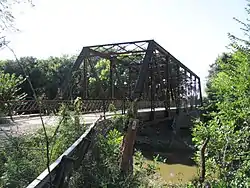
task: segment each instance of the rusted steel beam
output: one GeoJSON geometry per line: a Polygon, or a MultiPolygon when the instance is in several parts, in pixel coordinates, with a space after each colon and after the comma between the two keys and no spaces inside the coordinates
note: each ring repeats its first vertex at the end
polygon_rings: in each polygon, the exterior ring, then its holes
{"type": "Polygon", "coordinates": [[[165,98],[167,106],[166,111],[167,115],[166,113],[167,117],[169,115],[170,103],[170,93],[171,91],[170,86],[169,75],[170,77],[169,72],[169,60],[168,56],[166,56],[166,60],[165,75],[165,82],[167,83],[166,86],[166,100],[165,98]]]}
{"type": "Polygon", "coordinates": [[[97,53],[99,55],[97,56],[103,57],[108,59],[113,56],[116,56],[130,54],[142,54],[146,52],[146,50],[133,51],[117,52],[104,52],[96,50],[90,49],[91,52],[94,52],[88,56],[91,57],[95,57],[97,53]]]}
{"type": "Polygon", "coordinates": [[[199,95],[200,99],[200,104],[202,107],[203,103],[202,96],[201,84],[199,76],[198,79],[199,91],[200,97],[199,95]]]}
{"type": "Polygon", "coordinates": [[[84,73],[83,77],[84,75],[83,80],[83,99],[87,99],[88,97],[88,85],[87,87],[88,83],[87,70],[87,61],[86,60],[82,63],[84,63],[83,68],[83,75],[84,73]]]}
{"type": "Polygon", "coordinates": [[[148,76],[148,67],[151,62],[151,61],[153,54],[154,46],[154,42],[150,40],[147,51],[144,57],[143,62],[140,68],[139,76],[138,76],[132,97],[132,100],[139,98],[143,90],[143,86],[145,81],[148,76]]]}
{"type": "Polygon", "coordinates": [[[113,77],[113,73],[114,67],[113,69],[114,65],[114,59],[111,59],[110,62],[110,87],[109,85],[110,89],[110,98],[113,99],[114,97],[114,86],[113,77]]]}
{"type": "Polygon", "coordinates": [[[178,65],[176,66],[177,76],[177,93],[176,102],[177,106],[176,104],[177,110],[177,115],[179,113],[180,103],[180,94],[181,96],[180,89],[181,80],[180,77],[180,66],[178,65]]]}
{"type": "Polygon", "coordinates": [[[114,43],[110,43],[101,45],[97,45],[85,46],[88,48],[100,47],[111,46],[117,45],[130,44],[145,43],[152,41],[153,40],[142,40],[140,41],[136,41],[128,42],[114,43]]]}
{"type": "MultiPolygon", "coordinates": [[[[63,98],[67,96],[64,95],[67,95],[67,89],[69,85],[70,79],[71,81],[73,71],[77,70],[80,66],[83,61],[83,60],[87,55],[88,57],[89,52],[88,49],[84,48],[83,48],[76,60],[71,69],[66,76],[66,77],[62,85],[61,91],[61,95],[63,98]]],[[[57,100],[60,96],[60,94],[57,94],[56,98],[57,100]]]]}

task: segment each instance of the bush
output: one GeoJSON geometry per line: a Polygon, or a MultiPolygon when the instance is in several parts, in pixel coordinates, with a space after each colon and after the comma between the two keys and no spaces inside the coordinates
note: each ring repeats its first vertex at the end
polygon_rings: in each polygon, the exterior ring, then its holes
{"type": "MultiPolygon", "coordinates": [[[[194,141],[199,149],[206,138],[210,137],[210,142],[208,143],[206,157],[207,178],[211,183],[220,187],[246,187],[250,186],[250,160],[249,156],[250,144],[250,76],[249,52],[247,51],[239,50],[234,52],[227,63],[218,62],[218,66],[221,70],[211,79],[211,87],[214,92],[216,92],[217,100],[213,101],[213,104],[216,105],[216,112],[210,112],[209,117],[206,121],[198,121],[193,130],[194,141]]],[[[201,159],[198,152],[195,160],[199,163],[201,159]]]]}
{"type": "MultiPolygon", "coordinates": [[[[40,129],[35,134],[23,136],[13,137],[9,134],[9,139],[0,152],[0,187],[7,188],[12,188],[25,187],[37,177],[40,173],[46,169],[47,160],[46,151],[46,145],[45,147],[46,139],[44,133],[42,129],[40,129]]],[[[47,128],[47,132],[50,145],[49,148],[50,158],[50,162],[52,162],[58,158],[74,141],[80,137],[86,129],[84,125],[80,125],[79,116],[79,105],[75,103],[75,110],[71,115],[69,112],[67,106],[63,105],[59,113],[61,117],[60,123],[58,124],[56,128],[47,128]]]]}
{"type": "Polygon", "coordinates": [[[151,163],[146,161],[140,152],[135,152],[134,157],[134,170],[133,174],[126,176],[122,173],[120,168],[121,156],[121,146],[123,138],[122,134],[124,125],[126,123],[127,117],[125,116],[117,116],[112,120],[111,128],[106,135],[97,135],[97,141],[94,146],[91,153],[89,153],[78,171],[74,173],[73,178],[72,176],[70,187],[106,187],[110,188],[115,187],[127,188],[140,187],[162,187],[163,184],[156,172],[156,161],[151,163]],[[117,129],[118,127],[122,132],[117,129]]]}
{"type": "Polygon", "coordinates": [[[1,115],[4,114],[12,115],[11,107],[13,102],[13,100],[21,100],[25,98],[26,94],[21,92],[20,91],[20,86],[25,80],[22,76],[18,76],[18,77],[14,74],[4,73],[4,72],[0,70],[0,117],[1,119],[1,115]]]}

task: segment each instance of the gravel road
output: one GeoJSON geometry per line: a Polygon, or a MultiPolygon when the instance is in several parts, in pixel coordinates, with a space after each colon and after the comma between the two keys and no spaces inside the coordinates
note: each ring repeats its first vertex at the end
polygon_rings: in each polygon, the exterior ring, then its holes
{"type": "MultiPolygon", "coordinates": [[[[14,118],[14,122],[10,121],[8,117],[6,122],[4,124],[0,124],[0,141],[5,139],[6,137],[4,132],[13,135],[31,134],[38,130],[38,129],[42,128],[41,118],[37,115],[25,115],[21,116],[15,116],[14,118]]],[[[94,122],[97,118],[99,118],[102,113],[93,113],[91,114],[85,114],[80,116],[80,123],[90,124],[94,122]]],[[[58,116],[42,116],[43,120],[46,127],[52,126],[56,126],[60,119],[60,117],[58,116]]],[[[107,114],[110,115],[112,114],[107,114]]]]}

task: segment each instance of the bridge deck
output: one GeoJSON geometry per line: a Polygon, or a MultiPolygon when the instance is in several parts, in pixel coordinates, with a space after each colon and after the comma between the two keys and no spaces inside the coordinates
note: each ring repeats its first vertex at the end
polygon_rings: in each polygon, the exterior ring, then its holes
{"type": "MultiPolygon", "coordinates": [[[[4,124],[0,124],[0,128],[8,133],[17,134],[17,135],[21,134],[25,134],[32,133],[41,128],[41,120],[39,116],[39,114],[30,114],[32,115],[27,115],[13,116],[14,122],[10,121],[10,118],[6,118],[9,122],[4,124]]],[[[96,113],[90,113],[84,114],[80,116],[80,121],[81,123],[90,124],[94,122],[100,115],[103,115],[103,112],[98,112],[96,113]]],[[[46,126],[55,126],[58,121],[59,121],[60,117],[61,116],[43,116],[43,120],[46,126]]],[[[139,109],[138,112],[141,113],[146,113],[151,111],[150,107],[145,109],[139,109]]],[[[105,115],[108,116],[113,116],[115,113],[113,112],[106,112],[105,115]]],[[[155,111],[163,111],[166,109],[164,108],[156,108],[155,111]]],[[[120,110],[116,112],[116,114],[122,114],[122,110],[120,110]]],[[[4,135],[3,131],[0,130],[0,137],[4,135]]],[[[175,108],[171,108],[172,110],[177,109],[175,108]]]]}

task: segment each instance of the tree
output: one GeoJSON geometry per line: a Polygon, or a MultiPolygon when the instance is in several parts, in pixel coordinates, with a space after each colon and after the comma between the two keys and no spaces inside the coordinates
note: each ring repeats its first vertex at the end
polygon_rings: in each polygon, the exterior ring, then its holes
{"type": "Polygon", "coordinates": [[[217,113],[210,112],[211,119],[207,122],[200,122],[194,129],[194,140],[199,148],[208,136],[211,140],[207,147],[207,165],[209,173],[214,173],[218,174],[218,178],[224,182],[226,187],[247,187],[247,183],[249,182],[250,168],[249,158],[250,140],[250,133],[249,135],[250,126],[250,73],[249,54],[244,51],[238,51],[233,54],[231,59],[234,63],[233,67],[228,64],[218,64],[222,71],[217,74],[212,81],[211,87],[215,92],[218,99],[215,104],[218,111],[217,113]]]}
{"type": "Polygon", "coordinates": [[[11,105],[14,99],[15,100],[22,100],[25,96],[25,94],[24,93],[20,93],[20,85],[26,80],[22,78],[24,77],[18,76],[17,78],[15,74],[4,73],[3,71],[0,71],[0,110],[6,113],[7,111],[11,116],[11,105]]]}
{"type": "MultiPolygon", "coordinates": [[[[22,65],[30,79],[37,94],[39,98],[49,99],[53,99],[55,98],[60,87],[66,75],[69,70],[70,66],[74,60],[74,57],[63,56],[61,57],[50,57],[47,59],[39,59],[32,57],[21,57],[18,62],[22,65]]],[[[25,77],[24,73],[16,60],[8,60],[0,62],[0,66],[1,66],[5,73],[14,74],[20,76],[25,77]]],[[[33,98],[33,93],[27,80],[20,86],[22,92],[24,92],[28,95],[26,97],[29,99],[33,98]]]]}
{"type": "MultiPolygon", "coordinates": [[[[210,140],[207,145],[206,156],[207,179],[218,187],[249,187],[250,177],[250,164],[249,160],[250,142],[250,66],[249,39],[245,40],[243,45],[243,41],[234,37],[231,44],[232,50],[230,54],[221,56],[211,68],[209,80],[207,87],[209,92],[208,96],[209,102],[206,110],[209,112],[209,118],[204,121],[197,121],[197,122],[193,130],[193,139],[197,147],[201,148],[205,140],[209,138],[210,140]]],[[[198,163],[202,160],[198,151],[196,158],[198,163]]],[[[250,30],[244,30],[249,33],[250,30]]],[[[245,27],[249,27],[246,23],[245,27]]]]}
{"type": "Polygon", "coordinates": [[[1,0],[0,3],[0,30],[13,29],[15,28],[14,25],[15,18],[12,12],[12,8],[14,4],[25,3],[29,3],[33,5],[32,2],[32,0],[1,0]]]}
{"type": "Polygon", "coordinates": [[[221,53],[223,54],[219,56],[214,63],[210,65],[210,70],[207,72],[209,73],[207,78],[206,89],[207,96],[205,100],[204,106],[204,110],[209,113],[210,112],[216,112],[218,111],[215,104],[219,100],[219,96],[217,96],[217,92],[213,89],[216,89],[211,87],[214,78],[218,75],[218,73],[223,71],[223,69],[221,67],[222,63],[224,65],[229,64],[234,62],[230,61],[232,54],[230,53],[221,53]]]}
{"type": "Polygon", "coordinates": [[[13,14],[12,9],[13,5],[23,3],[30,3],[32,6],[32,0],[0,0],[0,48],[7,44],[9,42],[6,42],[5,38],[3,35],[3,31],[8,30],[19,30],[15,27],[14,20],[15,22],[15,18],[13,14]]]}
{"type": "Polygon", "coordinates": [[[241,38],[234,35],[235,34],[228,33],[228,35],[231,41],[231,45],[233,48],[242,49],[248,49],[249,51],[250,45],[250,25],[249,21],[250,21],[249,17],[250,13],[250,0],[246,0],[247,4],[246,8],[245,9],[246,12],[248,17],[247,17],[245,21],[242,21],[234,17],[234,21],[235,19],[239,24],[244,27],[239,28],[243,31],[245,38],[241,38]]]}

